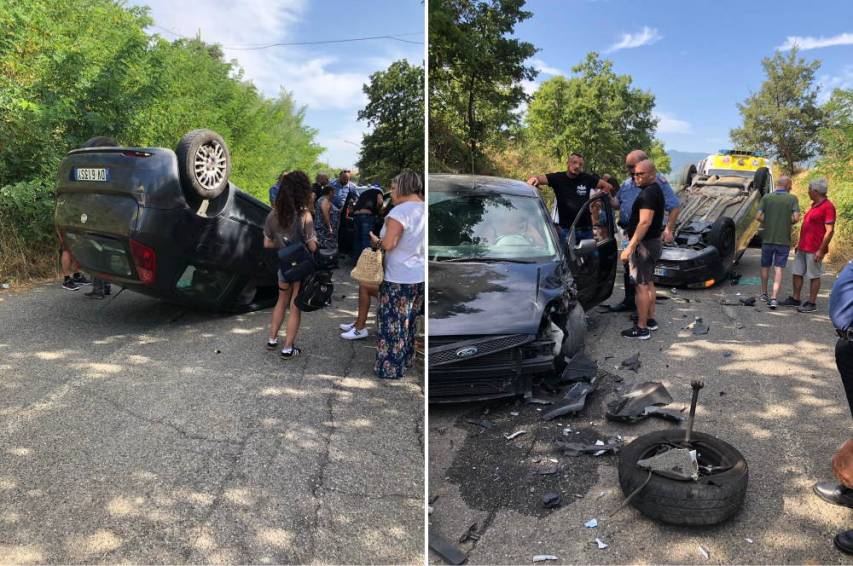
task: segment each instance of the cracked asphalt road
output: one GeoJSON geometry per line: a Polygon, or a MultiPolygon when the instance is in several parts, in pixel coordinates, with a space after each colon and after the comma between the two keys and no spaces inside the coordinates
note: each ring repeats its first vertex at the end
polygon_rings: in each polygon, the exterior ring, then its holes
{"type": "Polygon", "coordinates": [[[372,376],[373,340],[346,342],[338,338],[337,324],[354,318],[356,288],[342,271],[336,274],[335,304],[325,310],[305,314],[298,341],[304,355],[288,363],[264,348],[271,311],[228,316],[186,310],[126,291],[112,301],[95,302],[52,285],[41,285],[25,292],[0,292],[0,563],[423,563],[423,364],[400,382],[381,382],[372,376]]]}
{"type": "MultiPolygon", "coordinates": [[[[511,402],[455,406],[431,406],[429,413],[429,527],[465,551],[471,564],[530,563],[534,555],[556,555],[559,563],[608,564],[853,564],[853,560],[835,549],[831,540],[837,531],[853,527],[853,513],[848,509],[827,504],[811,493],[813,482],[831,478],[830,454],[851,434],[850,416],[834,360],[835,335],[827,314],[827,296],[835,277],[826,275],[816,313],[802,314],[783,308],[770,312],[762,302],[753,307],[721,305],[721,298],[760,294],[759,286],[725,285],[702,291],[681,290],[657,306],[657,319],[661,327],[648,341],[629,341],[618,336],[630,323],[625,315],[595,313],[586,351],[606,374],[581,415],[541,422],[541,406],[511,402]],[[748,460],[750,477],[744,509],[729,522],[711,528],[689,529],[656,524],[629,506],[610,517],[623,500],[614,455],[563,457],[552,445],[555,437],[573,436],[589,440],[621,434],[627,442],[644,433],[677,426],[654,418],[635,425],[608,422],[602,417],[612,389],[636,381],[662,381],[675,399],[670,408],[690,407],[690,380],[699,377],[706,383],[700,395],[695,429],[718,436],[738,448],[748,460]],[[709,335],[697,336],[682,328],[698,315],[711,325],[709,335]],[[541,509],[545,491],[559,491],[564,504],[557,510],[541,509]],[[638,373],[614,367],[638,351],[642,365],[638,373]],[[466,420],[487,418],[494,425],[486,430],[466,420]],[[475,537],[463,543],[457,542],[476,522],[475,537]],[[502,434],[525,429],[527,433],[508,442],[502,434]],[[597,529],[583,527],[590,518],[599,520],[597,529]],[[599,551],[594,538],[601,538],[609,547],[599,551]],[[710,551],[709,560],[699,553],[699,545],[710,551]]],[[[758,276],[759,252],[750,248],[737,269],[747,277],[758,276]]],[[[621,285],[609,301],[622,298],[621,285]]],[[[443,562],[430,550],[430,563],[443,562]]],[[[789,271],[782,292],[790,291],[789,271]]]]}

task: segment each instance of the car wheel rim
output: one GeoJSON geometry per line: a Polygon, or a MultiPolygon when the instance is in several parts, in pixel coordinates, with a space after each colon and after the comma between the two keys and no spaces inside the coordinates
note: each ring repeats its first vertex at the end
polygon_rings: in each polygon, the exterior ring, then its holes
{"type": "Polygon", "coordinates": [[[206,189],[211,190],[218,186],[225,177],[226,165],[225,151],[222,145],[216,141],[211,141],[200,146],[196,152],[194,159],[194,170],[196,178],[201,185],[206,189]]]}

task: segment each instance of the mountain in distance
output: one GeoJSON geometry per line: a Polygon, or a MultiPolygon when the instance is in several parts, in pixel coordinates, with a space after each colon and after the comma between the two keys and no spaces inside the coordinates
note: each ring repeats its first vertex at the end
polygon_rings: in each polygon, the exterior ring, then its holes
{"type": "Polygon", "coordinates": [[[706,152],[684,152],[676,150],[668,150],[667,153],[670,158],[672,175],[676,175],[680,174],[684,166],[690,164],[696,164],[703,159],[714,152],[710,151],[706,152]]]}

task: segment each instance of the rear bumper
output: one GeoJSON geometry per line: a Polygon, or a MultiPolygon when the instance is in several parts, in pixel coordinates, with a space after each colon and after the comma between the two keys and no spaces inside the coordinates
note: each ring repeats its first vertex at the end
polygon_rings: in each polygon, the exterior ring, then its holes
{"type": "MultiPolygon", "coordinates": [[[[428,373],[429,393],[429,404],[435,404],[480,401],[519,396],[530,397],[534,376],[554,371],[554,356],[539,356],[531,359],[519,359],[514,362],[490,365],[472,365],[463,363],[451,364],[430,368],[428,373]]],[[[516,357],[520,358],[520,350],[516,357]]]]}
{"type": "Polygon", "coordinates": [[[654,280],[656,284],[673,287],[698,285],[703,287],[712,285],[725,277],[725,270],[718,252],[714,246],[708,246],[700,250],[670,246],[666,246],[663,249],[661,259],[656,263],[654,280]]]}

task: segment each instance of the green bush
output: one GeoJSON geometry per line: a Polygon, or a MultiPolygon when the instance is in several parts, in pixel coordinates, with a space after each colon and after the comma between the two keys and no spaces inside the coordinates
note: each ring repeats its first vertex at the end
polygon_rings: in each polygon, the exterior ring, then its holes
{"type": "Polygon", "coordinates": [[[0,187],[0,281],[15,278],[25,279],[49,276],[55,269],[58,245],[53,223],[54,198],[53,193],[53,181],[34,179],[0,187]]]}

